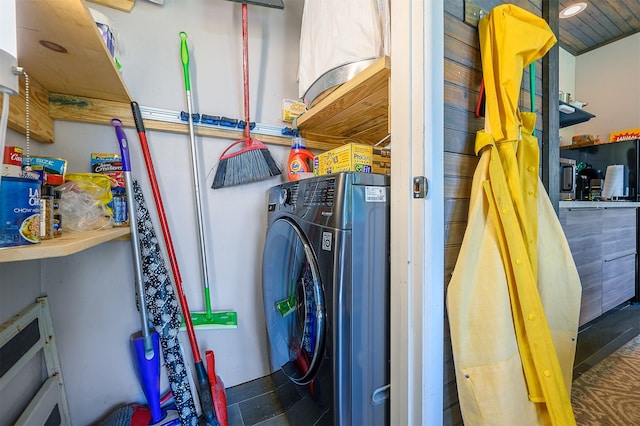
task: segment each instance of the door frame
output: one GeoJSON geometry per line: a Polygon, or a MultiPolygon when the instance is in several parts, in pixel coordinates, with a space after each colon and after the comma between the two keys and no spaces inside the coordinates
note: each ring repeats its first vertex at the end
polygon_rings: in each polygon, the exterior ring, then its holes
{"type": "Polygon", "coordinates": [[[443,412],[444,266],[444,83],[444,5],[442,1],[421,0],[391,2],[391,41],[392,63],[390,94],[393,163],[391,178],[391,424],[442,425],[443,412]],[[414,177],[425,176],[428,183],[428,192],[425,198],[413,198],[414,177]]]}

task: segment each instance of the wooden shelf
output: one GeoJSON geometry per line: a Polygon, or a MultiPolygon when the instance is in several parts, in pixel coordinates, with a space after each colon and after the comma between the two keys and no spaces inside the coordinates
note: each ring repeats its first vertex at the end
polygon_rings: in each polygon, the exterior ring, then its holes
{"type": "Polygon", "coordinates": [[[0,250],[0,263],[39,259],[52,258],[70,255],[118,238],[130,235],[130,227],[118,227],[107,229],[77,233],[67,232],[58,238],[42,241],[41,243],[23,246],[2,248],[0,250]]]}
{"type": "Polygon", "coordinates": [[[352,79],[338,87],[307,111],[297,118],[296,125],[302,136],[306,138],[308,146],[313,148],[319,144],[330,144],[335,146],[350,142],[355,142],[372,145],[383,139],[390,134],[389,107],[389,81],[391,70],[391,64],[390,57],[386,56],[379,59],[352,79]]]}
{"type": "MultiPolygon", "coordinates": [[[[49,114],[53,120],[80,121],[87,123],[104,124],[114,117],[119,117],[125,127],[136,128],[131,111],[131,107],[129,103],[118,102],[87,98],[76,96],[52,94],[49,98],[49,114]]],[[[184,134],[189,134],[188,123],[172,123],[149,119],[143,119],[145,129],[184,134]]],[[[240,132],[219,127],[194,126],[195,135],[205,136],[236,140],[242,137],[240,132]]],[[[254,134],[256,138],[265,143],[291,147],[291,137],[254,134]]],[[[323,149],[332,149],[332,146],[323,149]]]]}
{"type": "Polygon", "coordinates": [[[604,141],[599,143],[589,142],[585,142],[577,143],[569,145],[562,145],[560,146],[560,150],[568,150],[584,148],[590,147],[594,147],[611,144],[628,141],[626,140],[624,141],[618,141],[610,142],[604,141]]]}
{"type": "Polygon", "coordinates": [[[114,62],[84,1],[80,0],[52,1],[34,0],[21,0],[16,2],[18,51],[19,65],[50,92],[130,103],[131,99],[129,92],[114,62]],[[58,52],[44,46],[42,42],[52,42],[64,48],[67,52],[58,52]]]}
{"type": "Polygon", "coordinates": [[[94,3],[99,4],[126,12],[130,12],[135,4],[135,0],[86,0],[94,3]]]}
{"type": "MultiPolygon", "coordinates": [[[[54,143],[53,121],[49,114],[49,99],[52,94],[72,95],[118,102],[130,104],[131,96],[114,62],[84,1],[80,0],[51,1],[39,0],[21,0],[16,2],[18,63],[29,76],[30,84],[30,96],[31,138],[39,142],[54,143]]],[[[20,87],[20,96],[10,97],[9,129],[25,134],[25,79],[21,75],[19,79],[20,87]]],[[[111,6],[119,8],[126,7],[127,3],[133,4],[133,0],[102,0],[111,6]]]]}

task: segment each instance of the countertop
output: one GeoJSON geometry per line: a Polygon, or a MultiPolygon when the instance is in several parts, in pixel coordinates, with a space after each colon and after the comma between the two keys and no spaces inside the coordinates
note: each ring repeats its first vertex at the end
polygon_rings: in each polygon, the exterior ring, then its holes
{"type": "Polygon", "coordinates": [[[559,208],[570,208],[574,209],[581,208],[633,208],[640,207],[640,202],[624,201],[562,201],[562,199],[559,203],[559,208]]]}

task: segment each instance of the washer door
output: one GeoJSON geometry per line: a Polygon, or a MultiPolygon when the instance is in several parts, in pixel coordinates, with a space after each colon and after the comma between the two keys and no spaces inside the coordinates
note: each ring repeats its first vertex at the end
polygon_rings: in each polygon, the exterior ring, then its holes
{"type": "Polygon", "coordinates": [[[263,256],[263,289],[265,316],[270,346],[270,360],[273,371],[280,369],[297,384],[304,385],[314,379],[323,357],[326,322],[326,315],[323,291],[315,257],[306,237],[292,220],[287,218],[278,218],[268,229],[263,256]]]}

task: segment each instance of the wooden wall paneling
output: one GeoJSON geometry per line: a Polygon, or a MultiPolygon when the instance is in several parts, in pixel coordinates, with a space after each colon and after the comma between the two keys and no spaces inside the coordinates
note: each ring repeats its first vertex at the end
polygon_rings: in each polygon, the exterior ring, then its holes
{"type": "Polygon", "coordinates": [[[472,183],[472,179],[455,176],[444,176],[445,184],[445,188],[444,193],[445,198],[469,198],[470,191],[472,183]]]}
{"type": "Polygon", "coordinates": [[[445,16],[450,15],[456,18],[457,21],[462,22],[464,21],[464,0],[444,0],[444,11],[445,16]]]}
{"type": "MultiPolygon", "coordinates": [[[[476,132],[484,127],[484,118],[476,118],[475,111],[482,75],[482,69],[477,28],[464,24],[464,0],[444,0],[445,59],[444,70],[444,112],[444,151],[445,255],[444,269],[445,289],[449,282],[460,250],[466,228],[472,179],[479,159],[475,154],[474,149],[476,132]]],[[[455,377],[448,325],[448,321],[445,317],[445,356],[444,375],[445,379],[443,421],[445,425],[454,425],[463,424],[456,392],[455,377]]],[[[540,116],[543,105],[543,85],[542,64],[536,63],[536,88],[535,109],[540,116]]],[[[527,111],[531,110],[529,92],[529,72],[526,68],[520,95],[520,110],[527,111]]],[[[541,14],[541,0],[519,0],[510,2],[539,15],[541,14]]],[[[478,0],[474,2],[484,9],[489,10],[504,2],[492,0],[478,0]]],[[[542,120],[538,119],[536,127],[540,132],[543,128],[542,120]]]]}
{"type": "Polygon", "coordinates": [[[471,155],[475,156],[474,148],[475,144],[475,133],[466,132],[451,128],[444,128],[445,147],[445,151],[450,152],[471,155]]]}
{"type": "MultiPolygon", "coordinates": [[[[476,102],[479,95],[478,91],[457,85],[447,82],[444,86],[444,97],[446,104],[453,108],[454,107],[459,110],[467,112],[474,111],[476,102]]],[[[477,124],[483,123],[482,119],[477,119],[480,120],[477,124]]]]}
{"type": "Polygon", "coordinates": [[[445,207],[444,216],[445,222],[450,222],[455,221],[460,222],[465,221],[466,223],[468,217],[469,199],[468,198],[464,199],[444,199],[445,207]]]}
{"type": "Polygon", "coordinates": [[[444,53],[445,59],[449,59],[459,63],[467,67],[481,71],[481,61],[479,48],[474,48],[468,44],[463,42],[456,38],[452,37],[452,33],[447,32],[445,35],[445,40],[444,53]]]}
{"type": "Polygon", "coordinates": [[[479,158],[478,157],[449,152],[444,152],[444,172],[445,176],[457,176],[470,178],[473,177],[479,158]]]}
{"type": "MultiPolygon", "coordinates": [[[[560,157],[559,148],[559,105],[557,97],[559,90],[559,48],[557,44],[542,58],[543,95],[542,114],[542,125],[545,130],[539,136],[541,144],[541,164],[542,168],[541,179],[549,195],[550,201],[557,213],[559,209],[559,170],[558,166],[560,157]]],[[[542,15],[557,38],[559,33],[559,10],[557,1],[543,1],[542,15]]]]}
{"type": "Polygon", "coordinates": [[[469,46],[478,51],[480,50],[477,29],[468,25],[459,25],[461,18],[447,13],[445,11],[444,20],[445,35],[461,43],[469,46]]]}
{"type": "Polygon", "coordinates": [[[453,271],[459,252],[461,246],[459,245],[451,245],[445,246],[445,262],[444,266],[445,270],[445,275],[447,282],[450,278],[450,275],[453,271]]]}
{"type": "MultiPolygon", "coordinates": [[[[449,282],[466,228],[468,211],[468,201],[471,185],[471,178],[478,160],[474,152],[475,132],[483,126],[482,120],[476,119],[474,113],[482,77],[477,30],[464,24],[463,1],[445,1],[444,25],[445,29],[444,100],[445,108],[444,131],[445,141],[444,145],[445,213],[445,263],[444,267],[445,289],[449,282]]],[[[443,395],[443,422],[447,425],[459,425],[463,423],[458,400],[453,359],[448,322],[445,311],[443,395]]]]}
{"type": "MultiPolygon", "coordinates": [[[[474,112],[460,109],[449,105],[445,105],[444,112],[444,129],[451,129],[461,131],[473,134],[484,127],[484,119],[476,118],[474,112]]],[[[445,150],[447,150],[447,141],[445,141],[445,150]]]]}
{"type": "MultiPolygon", "coordinates": [[[[36,80],[30,75],[29,80],[30,85],[29,96],[30,139],[44,143],[54,143],[54,130],[53,121],[49,114],[49,92],[36,80]]],[[[8,127],[13,130],[22,134],[26,134],[26,109],[25,80],[24,76],[19,76],[19,96],[9,96],[9,108],[8,127]]],[[[0,96],[0,107],[2,104],[2,99],[0,96]]]]}

